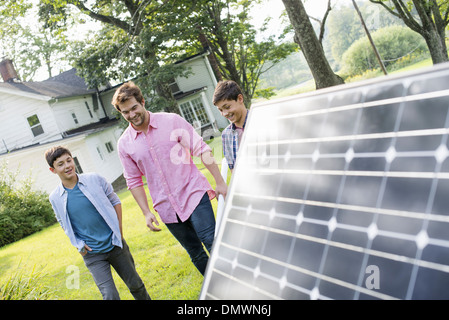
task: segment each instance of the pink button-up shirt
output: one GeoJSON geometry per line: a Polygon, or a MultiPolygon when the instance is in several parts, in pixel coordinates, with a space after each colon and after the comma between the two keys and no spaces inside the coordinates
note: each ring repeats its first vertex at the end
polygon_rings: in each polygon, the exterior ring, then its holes
{"type": "Polygon", "coordinates": [[[198,157],[203,153],[211,150],[188,122],[177,114],[167,113],[150,113],[149,129],[146,133],[135,130],[131,124],[126,129],[117,143],[119,156],[123,167],[128,189],[132,189],[143,185],[142,176],[146,176],[149,191],[153,201],[153,207],[158,213],[163,223],[174,223],[178,222],[176,215],[183,221],[187,220],[199,203],[205,192],[208,192],[210,200],[215,197],[215,193],[205,176],[199,171],[194,163],[191,155],[198,157]]]}

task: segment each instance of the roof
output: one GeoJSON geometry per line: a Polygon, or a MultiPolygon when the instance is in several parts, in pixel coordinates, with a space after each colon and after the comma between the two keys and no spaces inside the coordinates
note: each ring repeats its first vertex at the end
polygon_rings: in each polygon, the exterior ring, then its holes
{"type": "Polygon", "coordinates": [[[210,54],[210,52],[209,48],[205,48],[200,52],[198,53],[187,57],[177,61],[173,64],[181,64],[190,60],[194,59],[198,57],[204,56],[210,54]]]}
{"type": "Polygon", "coordinates": [[[84,79],[76,75],[76,69],[74,68],[65,72],[64,72],[59,75],[40,82],[0,82],[0,90],[5,91],[5,89],[12,93],[16,92],[19,94],[34,94],[54,98],[63,98],[95,93],[96,89],[88,89],[84,79]]]}
{"type": "Polygon", "coordinates": [[[181,100],[181,99],[192,95],[205,90],[206,88],[207,90],[207,86],[205,86],[203,87],[197,88],[186,92],[182,92],[182,91],[175,94],[174,95],[175,100],[181,100]]]}
{"type": "Polygon", "coordinates": [[[78,128],[63,132],[61,140],[59,139],[43,142],[39,142],[5,151],[6,152],[0,152],[0,156],[5,154],[28,149],[41,145],[45,145],[48,144],[53,143],[78,136],[85,135],[90,135],[104,130],[119,123],[119,119],[115,118],[110,119],[108,118],[104,118],[99,121],[95,123],[89,124],[78,128]]]}
{"type": "Polygon", "coordinates": [[[106,128],[114,125],[118,124],[120,119],[118,118],[102,118],[99,122],[93,123],[77,128],[64,132],[63,135],[65,137],[69,137],[80,134],[90,134],[99,131],[101,131],[106,128]]]}

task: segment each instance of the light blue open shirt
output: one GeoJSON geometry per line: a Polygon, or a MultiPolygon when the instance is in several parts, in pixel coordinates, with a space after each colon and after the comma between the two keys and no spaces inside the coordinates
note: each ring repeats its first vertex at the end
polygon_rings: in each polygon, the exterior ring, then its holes
{"type": "MultiPolygon", "coordinates": [[[[78,186],[81,191],[93,205],[111,229],[113,233],[112,238],[112,244],[122,248],[122,239],[120,231],[118,218],[114,206],[121,203],[121,201],[113,190],[112,185],[106,181],[103,177],[95,173],[78,174],[78,186]]],[[[67,192],[61,182],[55,190],[50,194],[49,199],[55,213],[57,220],[74,246],[80,251],[84,248],[85,242],[77,238],[72,227],[67,210],[67,192]]]]}

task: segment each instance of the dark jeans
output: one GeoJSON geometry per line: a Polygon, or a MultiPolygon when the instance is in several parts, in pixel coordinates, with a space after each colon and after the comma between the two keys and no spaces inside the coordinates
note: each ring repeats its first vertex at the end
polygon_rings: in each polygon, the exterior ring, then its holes
{"type": "Polygon", "coordinates": [[[83,257],[86,266],[93,276],[94,280],[102,295],[104,300],[119,300],[120,298],[113,279],[111,271],[111,266],[113,267],[125,283],[136,300],[151,300],[151,299],[140,277],[137,273],[132,255],[131,254],[129,248],[124,239],[123,240],[123,248],[116,246],[110,252],[104,253],[88,253],[83,257]]]}
{"type": "Polygon", "coordinates": [[[188,253],[192,261],[192,262],[202,275],[204,275],[209,257],[203,247],[203,243],[209,253],[211,252],[215,231],[215,219],[213,209],[207,193],[206,192],[202,199],[189,218],[185,222],[181,222],[178,217],[178,223],[166,224],[167,228],[185,249],[188,253]]]}

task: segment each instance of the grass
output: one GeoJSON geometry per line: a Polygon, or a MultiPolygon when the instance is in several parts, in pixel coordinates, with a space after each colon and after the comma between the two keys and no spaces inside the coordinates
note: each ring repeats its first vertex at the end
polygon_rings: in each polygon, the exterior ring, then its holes
{"type": "MultiPolygon", "coordinates": [[[[0,288],[0,300],[2,290],[6,291],[6,284],[33,278],[33,275],[38,274],[38,286],[45,295],[38,296],[22,295],[16,298],[21,299],[37,299],[41,298],[63,300],[102,300],[101,295],[83,261],[82,257],[72,245],[58,223],[39,232],[14,243],[0,248],[0,288]],[[76,274],[79,270],[79,288],[69,289],[73,286],[71,281],[76,274]]],[[[141,277],[152,299],[161,300],[194,300],[198,299],[202,284],[203,278],[191,262],[187,253],[171,234],[158,216],[162,231],[156,233],[151,231],[146,227],[144,218],[138,206],[128,190],[123,190],[117,193],[122,202],[123,216],[123,232],[134,259],[137,271],[141,277]]],[[[113,270],[113,276],[122,300],[132,300],[133,298],[126,286],[113,270]]],[[[214,188],[215,182],[209,171],[204,168],[202,164],[197,164],[198,168],[202,171],[214,188]]],[[[213,149],[221,144],[221,139],[217,138],[208,142],[213,149]]],[[[217,202],[214,198],[212,205],[215,213],[217,206],[217,202]]],[[[215,152],[217,160],[221,161],[220,153],[215,152]]],[[[151,198],[148,196],[151,208],[151,198]]]]}
{"type": "MultiPolygon", "coordinates": [[[[309,92],[315,91],[315,83],[313,79],[307,81],[301,86],[296,86],[275,90],[275,95],[270,98],[270,100],[286,97],[293,95],[309,92]]],[[[426,67],[432,66],[432,62],[431,58],[429,58],[410,65],[400,69],[393,71],[387,73],[389,74],[395,74],[414,70],[426,67]]],[[[355,82],[365,80],[369,78],[383,76],[383,73],[378,69],[377,72],[361,75],[355,76],[345,82],[346,83],[355,82]]],[[[268,99],[261,98],[253,100],[253,104],[258,102],[269,101],[268,99]]]]}

